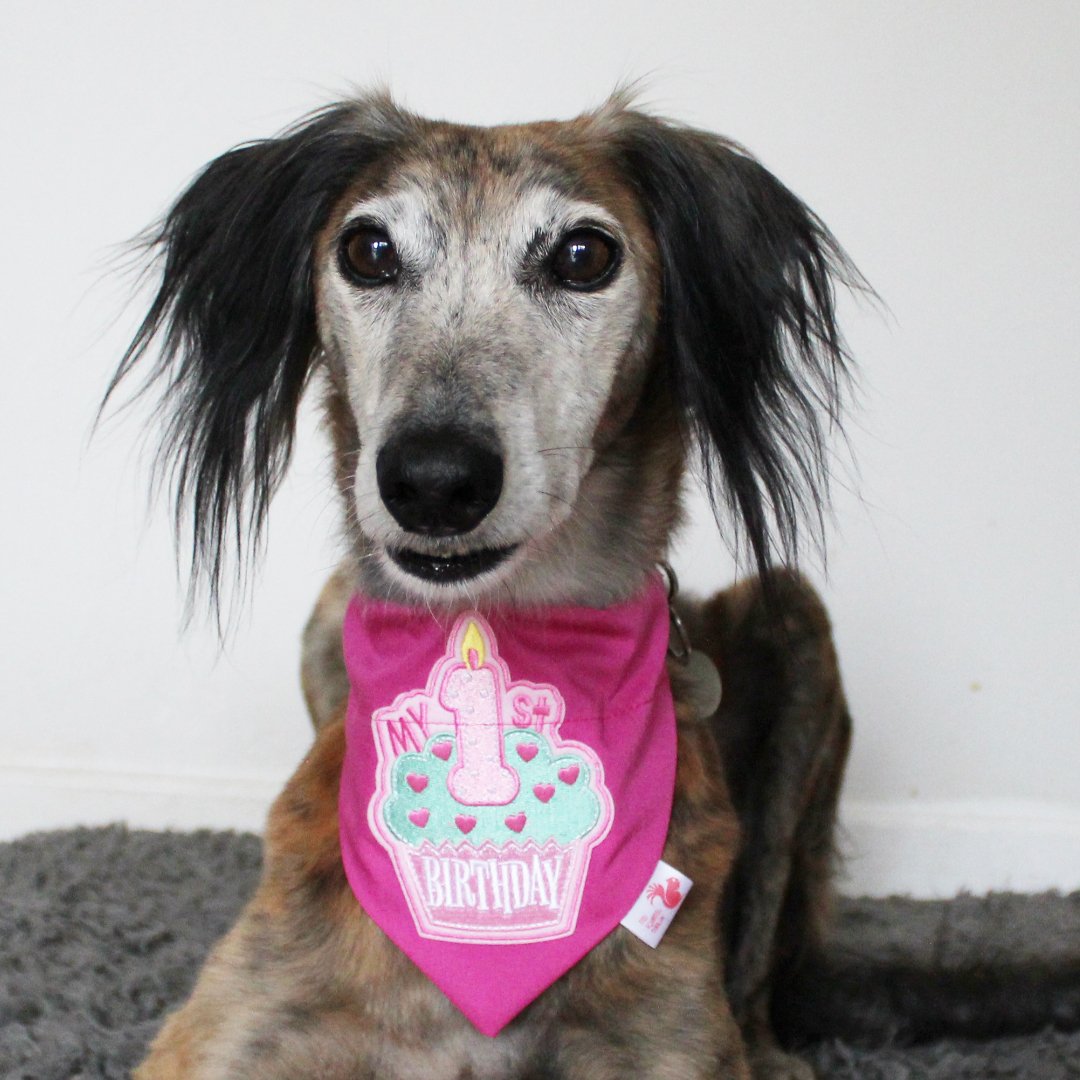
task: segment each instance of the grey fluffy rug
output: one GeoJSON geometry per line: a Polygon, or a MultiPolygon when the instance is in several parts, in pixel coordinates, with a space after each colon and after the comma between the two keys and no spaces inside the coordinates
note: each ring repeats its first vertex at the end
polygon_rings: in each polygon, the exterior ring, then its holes
{"type": "MultiPolygon", "coordinates": [[[[259,842],[254,836],[205,832],[186,834],[139,832],[114,827],[36,835],[0,846],[0,1077],[40,1080],[124,1077],[139,1059],[166,1011],[183,999],[208,948],[231,923],[256,880],[260,864],[259,842]]],[[[946,973],[961,966],[973,948],[985,957],[989,940],[998,961],[1038,955],[1069,974],[1065,1013],[1056,1016],[1062,1027],[1075,1027],[1070,993],[1080,994],[1075,962],[1080,950],[1080,894],[1072,896],[964,898],[947,904],[906,901],[843,901],[839,909],[835,955],[841,957],[837,995],[826,1003],[840,1033],[873,1030],[888,1013],[880,1007],[869,1024],[844,1023],[860,1006],[860,965],[875,957],[903,969],[924,970],[928,956],[946,973]]],[[[876,1046],[860,1046],[837,1037],[818,1039],[807,1051],[822,1076],[836,1080],[959,1080],[963,1078],[1033,1080],[1080,1078],[1080,1035],[1045,1029],[1026,1036],[962,1041],[945,1039],[907,1046],[883,1031],[876,1046]]]]}

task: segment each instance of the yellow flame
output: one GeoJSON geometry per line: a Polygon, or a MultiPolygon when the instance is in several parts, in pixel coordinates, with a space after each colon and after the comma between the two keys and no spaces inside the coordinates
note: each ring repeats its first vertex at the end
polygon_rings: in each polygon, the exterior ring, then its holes
{"type": "Polygon", "coordinates": [[[461,656],[464,663],[474,670],[485,664],[486,658],[486,649],[483,635],[476,621],[470,621],[462,638],[461,647],[461,656]],[[475,665],[470,658],[470,653],[475,654],[476,660],[475,665]]]}

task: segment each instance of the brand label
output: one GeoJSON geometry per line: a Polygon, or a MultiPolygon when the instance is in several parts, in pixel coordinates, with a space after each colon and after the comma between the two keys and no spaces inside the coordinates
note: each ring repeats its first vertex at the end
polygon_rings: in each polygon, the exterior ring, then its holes
{"type": "Polygon", "coordinates": [[[652,948],[657,947],[685,899],[693,883],[689,878],[661,859],[648,884],[621,924],[652,948]]]}

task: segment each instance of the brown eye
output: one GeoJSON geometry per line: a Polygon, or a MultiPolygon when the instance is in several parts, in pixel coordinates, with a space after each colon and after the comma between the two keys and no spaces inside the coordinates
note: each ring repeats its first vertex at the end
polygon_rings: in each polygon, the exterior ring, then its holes
{"type": "Polygon", "coordinates": [[[614,240],[595,229],[587,228],[572,231],[564,237],[555,251],[551,264],[552,274],[560,284],[572,289],[586,291],[598,288],[611,278],[619,260],[619,249],[614,240]]]}
{"type": "Polygon", "coordinates": [[[342,239],[339,250],[340,263],[344,274],[355,283],[366,286],[382,285],[393,281],[399,273],[400,265],[394,246],[385,230],[372,225],[363,225],[347,233],[342,239]]]}

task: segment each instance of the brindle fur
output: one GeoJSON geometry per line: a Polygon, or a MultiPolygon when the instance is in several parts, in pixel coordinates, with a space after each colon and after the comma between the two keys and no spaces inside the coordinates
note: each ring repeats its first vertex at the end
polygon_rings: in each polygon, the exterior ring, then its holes
{"type": "Polygon", "coordinates": [[[775,571],[682,611],[694,641],[722,670],[726,694],[716,717],[691,715],[686,671],[669,661],[679,723],[676,795],[664,857],[696,882],[660,948],[652,950],[618,928],[494,1039],[482,1037],[363,913],[343,876],[336,823],[346,684],[338,638],[344,603],[353,592],[449,608],[567,602],[601,606],[632,595],[665,551],[678,520],[688,432],[713,440],[714,478],[740,513],[759,559],[770,547],[760,511],[771,502],[784,535],[794,532],[800,478],[812,486],[820,464],[814,403],[833,405],[839,352],[828,276],[840,254],[817,220],[757,164],[721,139],[649,119],[618,101],[576,121],[481,130],[420,120],[376,96],[337,107],[281,139],[254,145],[214,162],[179,202],[156,239],[168,254],[162,291],[117,377],[122,377],[156,335],[164,335],[175,421],[168,434],[178,461],[179,494],[196,505],[196,557],[217,580],[222,534],[243,527],[251,489],[256,528],[288,452],[296,401],[312,369],[319,366],[351,554],[324,590],[304,636],[303,690],[317,730],[315,743],[269,814],[262,882],[237,924],[212,953],[187,1004],[164,1025],[138,1080],[305,1077],[394,1080],[714,1080],[793,1080],[811,1075],[806,1065],[776,1047],[769,1022],[770,989],[817,936],[826,907],[834,815],[850,730],[827,619],[813,591],[796,575],[775,571]],[[453,587],[412,580],[387,554],[406,541],[380,503],[374,480],[374,453],[401,424],[440,425],[496,430],[507,462],[503,498],[467,537],[406,539],[430,556],[518,542],[516,553],[497,569],[453,587]],[[569,222],[599,219],[621,240],[624,258],[616,282],[595,298],[568,296],[505,271],[505,252],[541,246],[569,222]],[[336,237],[355,215],[376,215],[419,259],[400,290],[366,294],[344,284],[335,264],[336,237]],[[694,279],[676,273],[678,259],[734,263],[708,283],[720,323],[727,304],[745,309],[721,334],[703,317],[673,332],[703,301],[694,279]],[[681,251],[701,230],[692,205],[665,218],[666,175],[689,185],[672,199],[701,197],[719,240],[681,251]],[[721,349],[728,365],[694,378],[696,346],[721,349]]]}

